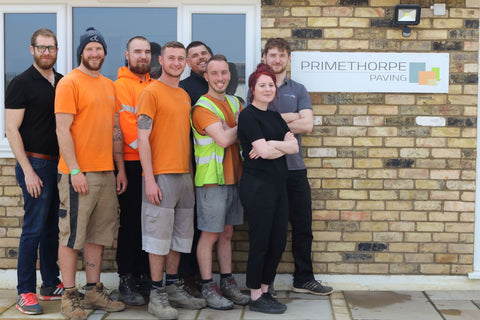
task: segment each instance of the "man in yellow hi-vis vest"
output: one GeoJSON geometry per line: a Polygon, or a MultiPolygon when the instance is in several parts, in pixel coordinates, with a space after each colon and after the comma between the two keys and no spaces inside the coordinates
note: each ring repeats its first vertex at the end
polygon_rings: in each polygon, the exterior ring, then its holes
{"type": "Polygon", "coordinates": [[[202,296],[206,299],[208,307],[215,309],[225,310],[233,308],[234,303],[240,305],[247,305],[250,298],[240,292],[232,275],[232,258],[231,241],[234,225],[239,225],[243,223],[243,211],[238,194],[238,184],[242,170],[242,163],[237,136],[237,116],[242,107],[239,101],[235,96],[226,95],[226,89],[230,80],[230,73],[226,58],[222,55],[215,55],[208,62],[204,76],[209,86],[209,91],[198,100],[192,111],[192,127],[194,135],[194,146],[196,166],[195,182],[198,226],[201,233],[197,249],[197,254],[202,280],[202,296]],[[212,252],[215,244],[221,275],[220,288],[212,279],[212,252]]]}

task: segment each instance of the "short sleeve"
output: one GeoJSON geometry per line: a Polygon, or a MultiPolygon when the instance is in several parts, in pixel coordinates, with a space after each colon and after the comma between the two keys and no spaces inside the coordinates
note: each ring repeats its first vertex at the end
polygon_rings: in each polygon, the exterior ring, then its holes
{"type": "Polygon", "coordinates": [[[311,100],[308,92],[304,86],[300,84],[299,86],[300,88],[299,89],[300,93],[298,99],[298,111],[306,109],[308,109],[312,110],[311,100]]]}
{"type": "MultiPolygon", "coordinates": [[[[251,112],[250,113],[248,108],[240,113],[238,127],[239,135],[245,137],[247,143],[252,143],[252,142],[260,139],[265,138],[259,123],[255,118],[251,112]]],[[[252,106],[248,107],[252,109],[252,106]]]]}
{"type": "Polygon", "coordinates": [[[141,114],[146,115],[152,119],[154,119],[156,114],[156,110],[155,106],[157,105],[156,100],[153,94],[148,90],[143,90],[140,94],[138,100],[138,106],[137,115],[141,114]]]}
{"type": "Polygon", "coordinates": [[[7,89],[5,96],[5,109],[24,109],[27,107],[26,96],[24,92],[25,85],[22,85],[21,81],[17,78],[14,78],[10,83],[7,89]]]}
{"type": "Polygon", "coordinates": [[[205,135],[205,128],[212,124],[220,121],[219,117],[216,115],[211,111],[203,107],[199,106],[195,106],[193,109],[192,114],[192,121],[193,125],[199,134],[205,135]]]}
{"type": "Polygon", "coordinates": [[[76,105],[77,107],[77,97],[76,90],[74,84],[71,80],[64,77],[59,82],[56,89],[55,102],[55,113],[59,113],[76,114],[77,110],[76,105]]]}

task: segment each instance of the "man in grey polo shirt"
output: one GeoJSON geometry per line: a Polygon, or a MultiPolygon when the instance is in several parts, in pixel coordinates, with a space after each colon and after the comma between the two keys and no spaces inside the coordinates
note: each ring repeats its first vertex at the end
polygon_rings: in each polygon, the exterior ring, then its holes
{"type": "Polygon", "coordinates": [[[276,75],[277,96],[269,106],[269,109],[280,112],[290,129],[295,135],[299,144],[299,153],[290,155],[286,155],[288,168],[287,188],[289,204],[289,219],[292,229],[292,252],[294,257],[295,269],[293,276],[293,291],[318,295],[327,295],[332,292],[332,288],[322,284],[314,278],[311,256],[312,234],[312,220],[311,195],[306,168],[302,156],[301,142],[303,133],[311,132],[313,127],[313,113],[309,94],[303,85],[288,78],[286,70],[291,58],[291,49],[288,43],[282,38],[273,38],[266,41],[263,57],[264,62],[270,66],[276,75]]]}

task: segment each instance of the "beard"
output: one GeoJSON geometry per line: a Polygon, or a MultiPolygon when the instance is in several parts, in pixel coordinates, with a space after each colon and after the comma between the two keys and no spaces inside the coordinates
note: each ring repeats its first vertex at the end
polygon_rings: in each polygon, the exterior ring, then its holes
{"type": "Polygon", "coordinates": [[[34,55],[34,61],[35,63],[40,69],[47,70],[52,68],[56,62],[56,56],[54,57],[50,60],[42,60],[41,56],[34,55]]]}
{"type": "Polygon", "coordinates": [[[138,64],[134,66],[129,66],[129,70],[134,73],[137,74],[148,74],[146,73],[150,72],[150,64],[138,64]]]}
{"type": "Polygon", "coordinates": [[[104,58],[101,58],[98,63],[92,64],[90,63],[89,59],[87,59],[82,56],[81,59],[82,63],[88,70],[95,71],[99,71],[101,68],[103,64],[104,60],[104,58]]]}

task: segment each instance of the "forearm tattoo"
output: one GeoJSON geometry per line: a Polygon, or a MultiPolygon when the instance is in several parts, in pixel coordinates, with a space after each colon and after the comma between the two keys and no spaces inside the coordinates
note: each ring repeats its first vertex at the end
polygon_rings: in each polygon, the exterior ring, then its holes
{"type": "Polygon", "coordinates": [[[152,125],[152,120],[149,116],[142,114],[138,116],[138,119],[137,124],[139,129],[147,130],[151,129],[152,125]]]}
{"type": "Polygon", "coordinates": [[[113,141],[122,141],[123,139],[123,137],[121,129],[117,127],[114,127],[113,141]]]}

